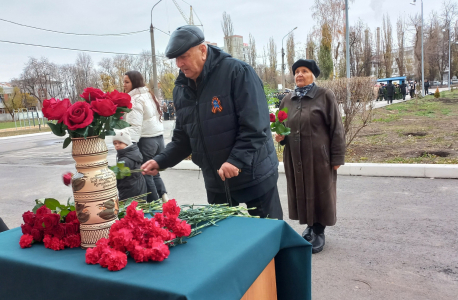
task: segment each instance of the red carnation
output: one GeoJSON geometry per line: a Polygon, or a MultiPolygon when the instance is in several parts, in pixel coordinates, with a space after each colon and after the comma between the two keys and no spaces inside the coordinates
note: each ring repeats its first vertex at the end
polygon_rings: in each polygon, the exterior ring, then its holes
{"type": "Polygon", "coordinates": [[[79,96],[83,98],[88,102],[93,101],[99,98],[103,98],[105,97],[105,93],[102,90],[91,87],[89,87],[83,90],[85,91],[79,96]]]}
{"type": "Polygon", "coordinates": [[[67,235],[64,239],[64,244],[66,247],[73,248],[80,247],[81,243],[81,238],[80,234],[74,234],[70,235],[67,235]]]}
{"type": "Polygon", "coordinates": [[[25,234],[31,234],[33,227],[31,225],[27,224],[23,224],[21,225],[22,233],[25,234]]]}
{"type": "Polygon", "coordinates": [[[64,124],[67,125],[69,130],[76,130],[80,128],[84,128],[93,122],[93,112],[90,105],[86,102],[77,102],[69,107],[66,112],[63,119],[64,124]]]}
{"type": "Polygon", "coordinates": [[[114,92],[108,93],[107,93],[106,97],[112,101],[113,103],[119,107],[125,107],[131,109],[132,107],[131,97],[129,94],[125,93],[121,93],[116,90],[112,91],[114,92]]]}
{"type": "Polygon", "coordinates": [[[170,250],[168,246],[163,243],[158,242],[154,242],[151,246],[151,260],[156,261],[162,261],[168,257],[170,253],[170,250]]]}
{"type": "Polygon", "coordinates": [[[163,204],[163,214],[166,215],[168,216],[166,217],[177,218],[180,212],[180,208],[177,206],[177,202],[173,199],[170,200],[163,204]]]}
{"type": "Polygon", "coordinates": [[[76,211],[72,211],[68,213],[65,219],[66,224],[67,223],[70,223],[74,221],[75,220],[77,220],[77,216],[76,211]]]}
{"type": "Polygon", "coordinates": [[[48,214],[46,215],[45,215],[43,220],[46,229],[50,228],[59,224],[60,220],[60,215],[58,214],[48,214]]]}
{"type": "Polygon", "coordinates": [[[107,99],[95,99],[97,100],[91,102],[91,107],[93,111],[97,113],[101,116],[108,117],[114,115],[116,112],[116,106],[111,100],[107,99]]]}
{"type": "Polygon", "coordinates": [[[66,233],[66,225],[62,223],[59,224],[54,226],[53,226],[51,231],[53,236],[58,238],[59,239],[63,239],[66,233]]]}
{"type": "Polygon", "coordinates": [[[45,117],[49,120],[57,120],[59,124],[63,121],[63,117],[68,108],[71,106],[70,100],[68,99],[58,100],[60,99],[50,98],[52,99],[45,100],[43,101],[43,105],[42,110],[44,118],[45,117]]]}
{"type": "Polygon", "coordinates": [[[270,122],[275,122],[276,120],[275,114],[271,113],[270,113],[269,117],[270,115],[270,122]]]}
{"type": "Polygon", "coordinates": [[[36,213],[37,216],[42,216],[48,214],[52,213],[51,212],[51,210],[44,205],[39,208],[38,209],[36,213]]]}
{"type": "Polygon", "coordinates": [[[63,181],[66,186],[68,186],[72,183],[72,179],[73,175],[71,172],[67,172],[62,175],[63,181]]]}
{"type": "Polygon", "coordinates": [[[32,236],[28,234],[25,234],[21,236],[19,243],[21,248],[27,248],[31,247],[33,242],[33,238],[32,236]]]}
{"type": "Polygon", "coordinates": [[[65,247],[64,241],[56,237],[51,237],[50,235],[46,235],[43,240],[45,248],[51,249],[56,251],[63,250],[65,247]]]}
{"type": "Polygon", "coordinates": [[[282,122],[288,118],[288,116],[286,112],[284,111],[279,111],[278,116],[279,123],[280,122],[282,122]]]}
{"type": "Polygon", "coordinates": [[[108,270],[113,271],[118,271],[122,269],[126,266],[127,262],[127,257],[126,253],[120,252],[122,251],[113,250],[109,252],[109,253],[105,258],[105,262],[108,268],[108,270]]]}
{"type": "Polygon", "coordinates": [[[34,224],[35,218],[35,214],[32,212],[29,211],[25,212],[22,216],[25,223],[30,225],[33,226],[34,224]]]}

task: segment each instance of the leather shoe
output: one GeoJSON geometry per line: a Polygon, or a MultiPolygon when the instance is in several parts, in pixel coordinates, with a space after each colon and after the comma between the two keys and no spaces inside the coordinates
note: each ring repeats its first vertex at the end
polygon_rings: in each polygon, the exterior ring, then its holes
{"type": "Polygon", "coordinates": [[[306,240],[310,242],[313,238],[312,234],[313,230],[313,227],[309,226],[303,231],[302,236],[305,240],[306,240]]]}
{"type": "Polygon", "coordinates": [[[323,250],[325,243],[325,237],[324,233],[318,234],[313,233],[312,235],[313,237],[312,241],[310,242],[312,245],[312,254],[315,254],[320,252],[323,250]]]}

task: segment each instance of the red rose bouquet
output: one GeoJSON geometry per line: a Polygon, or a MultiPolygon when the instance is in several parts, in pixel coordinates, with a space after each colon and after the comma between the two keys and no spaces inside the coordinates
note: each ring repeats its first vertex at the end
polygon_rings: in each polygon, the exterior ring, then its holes
{"type": "Polygon", "coordinates": [[[63,142],[63,148],[66,148],[71,142],[71,138],[94,136],[98,136],[103,139],[108,135],[115,135],[114,129],[122,129],[130,125],[122,119],[123,114],[131,111],[132,105],[130,95],[116,91],[110,93],[106,93],[96,88],[89,87],[79,96],[84,100],[71,104],[69,99],[65,99],[61,100],[52,98],[43,101],[43,115],[49,120],[58,122],[47,122],[53,133],[58,136],[65,136],[68,131],[69,137],[63,142]]]}
{"type": "Polygon", "coordinates": [[[287,111],[288,113],[288,111],[287,107],[283,109],[278,111],[274,114],[272,113],[270,114],[271,130],[279,135],[283,135],[284,136],[289,135],[291,131],[290,128],[286,127],[283,122],[287,120],[288,116],[287,111]]]}
{"type": "Polygon", "coordinates": [[[72,248],[79,247],[81,243],[81,239],[79,229],[79,222],[73,205],[68,201],[67,205],[63,205],[55,199],[47,198],[44,201],[36,200],[37,204],[32,211],[28,211],[23,214],[23,218],[24,224],[21,225],[22,233],[19,243],[22,249],[31,247],[33,243],[43,242],[45,247],[54,250],[61,250],[67,247],[72,248]]]}
{"type": "Polygon", "coordinates": [[[153,218],[149,219],[144,217],[143,211],[136,209],[138,203],[134,201],[127,207],[125,217],[115,222],[111,227],[108,239],[103,238],[98,241],[95,248],[86,250],[86,263],[91,264],[99,264],[111,271],[117,271],[125,267],[127,263],[127,252],[137,263],[151,261],[162,261],[168,257],[170,253],[168,245],[172,246],[175,240],[187,236],[191,235],[191,226],[185,221],[179,219],[180,210],[175,200],[171,200],[163,204],[162,209],[162,213],[155,213],[153,218]]]}

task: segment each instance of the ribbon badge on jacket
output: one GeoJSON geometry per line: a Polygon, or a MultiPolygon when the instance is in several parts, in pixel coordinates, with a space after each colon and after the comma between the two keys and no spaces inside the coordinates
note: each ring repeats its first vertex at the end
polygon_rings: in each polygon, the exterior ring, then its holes
{"type": "Polygon", "coordinates": [[[223,109],[221,105],[221,103],[218,97],[217,98],[216,96],[212,98],[212,112],[214,113],[221,112],[223,109]]]}

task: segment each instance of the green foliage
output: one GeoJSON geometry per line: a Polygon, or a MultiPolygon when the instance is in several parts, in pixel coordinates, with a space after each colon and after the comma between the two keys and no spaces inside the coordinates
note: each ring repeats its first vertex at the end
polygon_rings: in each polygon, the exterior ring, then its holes
{"type": "MultiPolygon", "coordinates": [[[[64,219],[70,211],[75,211],[75,205],[73,200],[71,201],[72,198],[70,197],[67,202],[67,205],[63,205],[57,200],[53,198],[48,198],[36,199],[35,202],[36,204],[32,210],[33,213],[37,213],[36,212],[40,207],[45,206],[50,209],[52,213],[56,213],[61,215],[61,220],[65,220],[64,219]]],[[[44,228],[44,223],[43,226],[44,228]]]]}
{"type": "Polygon", "coordinates": [[[333,71],[333,64],[331,51],[332,35],[329,26],[326,22],[322,27],[322,31],[321,42],[318,57],[318,62],[321,72],[321,77],[325,80],[329,79],[333,71]]]}
{"type": "Polygon", "coordinates": [[[274,93],[276,93],[276,90],[272,89],[268,84],[264,84],[263,89],[264,87],[264,91],[267,101],[268,105],[274,105],[279,101],[275,96],[274,98],[274,93]]]}
{"type": "Polygon", "coordinates": [[[124,162],[119,162],[115,165],[117,166],[109,166],[109,169],[113,171],[115,173],[116,177],[117,180],[123,179],[126,177],[131,176],[131,172],[130,168],[126,167],[124,162]]]}

